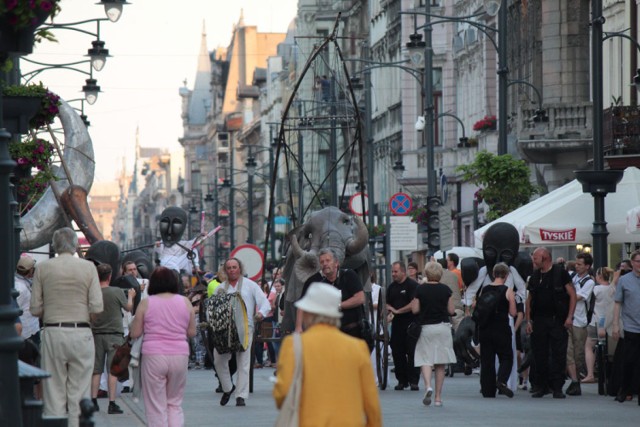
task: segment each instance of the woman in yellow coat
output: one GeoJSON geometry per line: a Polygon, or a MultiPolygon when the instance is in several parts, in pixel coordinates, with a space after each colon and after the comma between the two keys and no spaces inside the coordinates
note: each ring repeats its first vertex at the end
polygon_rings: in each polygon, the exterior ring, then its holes
{"type": "MultiPolygon", "coordinates": [[[[306,330],[302,335],[302,351],[303,365],[302,386],[299,410],[299,427],[310,426],[382,426],[379,398],[371,365],[368,348],[365,341],[349,336],[339,331],[340,317],[341,292],[331,285],[314,282],[305,296],[294,305],[303,311],[303,324],[306,330]]],[[[281,407],[289,390],[294,372],[295,360],[292,336],[287,336],[283,342],[278,361],[277,378],[273,393],[277,408],[281,407]]]]}

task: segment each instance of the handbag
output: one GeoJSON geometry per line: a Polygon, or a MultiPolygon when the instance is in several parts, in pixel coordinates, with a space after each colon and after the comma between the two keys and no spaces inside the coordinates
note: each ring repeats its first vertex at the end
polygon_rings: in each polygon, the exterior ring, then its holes
{"type": "Polygon", "coordinates": [[[129,379],[129,365],[131,358],[131,341],[128,335],[124,342],[121,346],[114,345],[115,351],[110,368],[110,374],[116,377],[120,383],[129,379]]]}
{"type": "Polygon", "coordinates": [[[407,333],[410,337],[414,339],[418,339],[421,335],[422,327],[421,325],[415,322],[411,322],[408,326],[407,329],[407,333]]]}
{"type": "Polygon", "coordinates": [[[299,333],[293,333],[295,365],[294,372],[291,384],[282,406],[274,427],[298,427],[299,423],[299,409],[302,384],[303,359],[302,358],[302,339],[299,333]]]}

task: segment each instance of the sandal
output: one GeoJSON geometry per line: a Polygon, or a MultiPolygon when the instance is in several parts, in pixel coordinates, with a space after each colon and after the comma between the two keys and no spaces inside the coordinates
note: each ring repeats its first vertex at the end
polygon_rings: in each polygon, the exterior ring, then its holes
{"type": "Polygon", "coordinates": [[[595,383],[597,382],[595,378],[593,377],[591,377],[589,378],[586,377],[579,382],[584,383],[595,383]]]}
{"type": "Polygon", "coordinates": [[[435,407],[441,407],[443,406],[443,402],[441,401],[435,401],[434,404],[435,407]]]}

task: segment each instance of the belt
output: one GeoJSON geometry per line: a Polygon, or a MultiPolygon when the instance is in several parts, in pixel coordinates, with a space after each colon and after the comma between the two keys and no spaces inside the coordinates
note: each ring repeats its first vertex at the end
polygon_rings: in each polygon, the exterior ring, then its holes
{"type": "Polygon", "coordinates": [[[86,322],[60,322],[58,323],[45,323],[44,326],[49,327],[57,327],[76,328],[90,328],[90,324],[86,322]]]}

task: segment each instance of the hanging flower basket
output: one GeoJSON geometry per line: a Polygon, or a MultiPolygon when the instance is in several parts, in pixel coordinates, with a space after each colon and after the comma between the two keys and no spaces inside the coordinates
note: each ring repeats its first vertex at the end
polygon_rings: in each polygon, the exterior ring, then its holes
{"type": "Polygon", "coordinates": [[[9,151],[12,158],[17,163],[14,173],[14,177],[12,181],[16,187],[20,208],[20,212],[24,212],[31,208],[40,198],[44,192],[48,187],[50,180],[56,179],[51,170],[51,163],[53,155],[55,151],[53,146],[49,141],[39,138],[32,138],[30,137],[20,142],[13,142],[9,144],[9,151]],[[32,175],[34,168],[37,172],[32,175]]]}
{"type": "Polygon", "coordinates": [[[25,55],[31,53],[36,36],[34,33],[38,27],[44,23],[49,16],[54,16],[59,12],[60,8],[58,4],[60,0],[0,0],[0,52],[12,53],[20,55],[25,55]]]}
{"type": "Polygon", "coordinates": [[[2,100],[4,127],[12,134],[24,134],[28,131],[30,121],[40,109],[42,103],[40,98],[25,96],[3,96],[2,100]]]}
{"type": "Polygon", "coordinates": [[[4,95],[2,99],[5,122],[5,126],[10,133],[14,134],[25,134],[29,128],[37,129],[52,123],[59,112],[60,99],[59,96],[51,92],[41,84],[7,86],[2,89],[4,95]]]}
{"type": "Polygon", "coordinates": [[[473,130],[483,132],[483,131],[496,130],[497,126],[497,120],[496,116],[485,116],[484,118],[476,122],[473,126],[473,130]]]}

